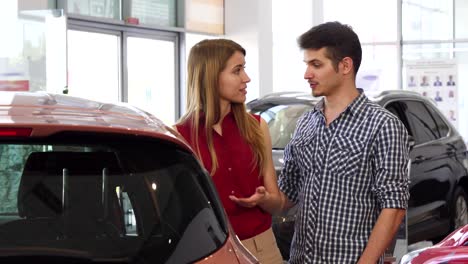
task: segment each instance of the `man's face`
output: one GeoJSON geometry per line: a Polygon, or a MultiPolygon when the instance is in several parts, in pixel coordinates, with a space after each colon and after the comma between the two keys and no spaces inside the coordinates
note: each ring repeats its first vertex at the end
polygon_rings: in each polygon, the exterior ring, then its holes
{"type": "Polygon", "coordinates": [[[306,70],[304,75],[304,79],[306,79],[312,91],[312,96],[326,96],[333,95],[338,89],[342,83],[342,76],[340,73],[340,65],[338,65],[338,73],[335,69],[332,62],[326,55],[326,47],[317,50],[309,49],[304,50],[304,61],[306,64],[306,70]]]}

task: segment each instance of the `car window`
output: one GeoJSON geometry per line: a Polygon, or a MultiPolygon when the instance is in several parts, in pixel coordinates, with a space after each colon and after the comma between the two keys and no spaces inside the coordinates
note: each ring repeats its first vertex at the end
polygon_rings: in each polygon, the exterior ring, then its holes
{"type": "Polygon", "coordinates": [[[269,127],[270,134],[272,142],[272,149],[284,149],[287,144],[291,139],[294,133],[298,119],[306,111],[311,109],[311,106],[306,104],[290,104],[286,105],[278,104],[266,104],[253,109],[250,111],[255,114],[259,114],[267,123],[269,127]]]}
{"type": "Polygon", "coordinates": [[[407,107],[405,113],[409,124],[412,128],[414,134],[415,144],[420,144],[434,140],[440,138],[441,136],[440,132],[434,118],[430,113],[426,106],[420,101],[413,101],[409,100],[403,102],[407,107]]]}
{"type": "Polygon", "coordinates": [[[78,135],[64,134],[44,139],[32,139],[26,142],[0,140],[0,231],[2,235],[0,250],[13,250],[21,248],[48,248],[60,255],[72,254],[92,259],[133,259],[148,263],[189,263],[208,255],[223,245],[227,237],[227,229],[222,208],[209,177],[191,154],[169,143],[144,137],[90,134],[83,133],[78,135]]]}
{"type": "Polygon", "coordinates": [[[407,106],[397,101],[393,102],[392,102],[386,105],[385,108],[399,118],[400,120],[404,125],[407,130],[408,133],[411,137],[414,134],[410,127],[406,116],[405,113],[407,110],[407,106]]]}
{"type": "Polygon", "coordinates": [[[432,105],[428,105],[427,103],[427,107],[434,119],[435,120],[440,137],[444,137],[448,135],[449,131],[449,128],[447,124],[443,119],[440,112],[435,109],[432,105]]]}

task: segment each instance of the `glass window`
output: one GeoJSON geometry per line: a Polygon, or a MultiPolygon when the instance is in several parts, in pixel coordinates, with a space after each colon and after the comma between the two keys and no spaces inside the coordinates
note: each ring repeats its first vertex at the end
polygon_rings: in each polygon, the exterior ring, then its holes
{"type": "Polygon", "coordinates": [[[138,19],[140,24],[156,25],[161,26],[176,26],[176,0],[131,0],[131,6],[130,17],[138,19]]]}
{"type": "Polygon", "coordinates": [[[301,117],[303,113],[312,108],[312,106],[308,104],[294,104],[282,105],[270,104],[266,103],[266,104],[253,107],[251,110],[252,113],[261,115],[261,117],[268,123],[272,144],[272,149],[284,149],[291,139],[295,131],[297,121],[301,117]]]}
{"type": "Polygon", "coordinates": [[[338,21],[342,23],[350,25],[359,37],[362,44],[363,56],[361,64],[356,80],[357,86],[364,89],[367,94],[377,94],[385,90],[399,89],[398,77],[400,73],[398,66],[398,47],[397,37],[398,37],[397,9],[398,7],[397,2],[390,0],[381,1],[363,0],[353,1],[339,0],[323,1],[323,7],[324,21],[338,21]],[[356,16],[354,12],[349,12],[349,10],[372,10],[372,12],[366,12],[366,16],[356,16]],[[390,42],[394,42],[394,44],[387,44],[390,42]],[[378,44],[384,42],[386,44],[378,44]]]}
{"type": "Polygon", "coordinates": [[[457,79],[458,85],[455,87],[458,87],[457,91],[458,95],[458,113],[450,119],[455,124],[466,142],[468,142],[468,122],[463,121],[468,117],[468,89],[465,88],[468,87],[468,74],[461,74],[468,72],[468,43],[457,43],[456,46],[455,59],[456,57],[458,72],[457,79]]]}
{"type": "Polygon", "coordinates": [[[137,230],[137,223],[134,208],[133,210],[132,202],[129,195],[127,191],[122,191],[123,187],[124,186],[117,186],[115,192],[116,190],[116,195],[118,196],[121,203],[122,209],[124,215],[124,219],[125,231],[126,235],[134,236],[138,235],[137,230]]]}
{"type": "Polygon", "coordinates": [[[397,45],[362,45],[362,51],[363,53],[361,65],[356,78],[356,82],[357,86],[364,89],[367,94],[377,94],[385,90],[394,90],[399,88],[398,79],[399,70],[395,59],[397,56],[397,45]]]}
{"type": "Polygon", "coordinates": [[[429,105],[426,105],[426,106],[430,112],[433,117],[435,122],[436,122],[437,128],[437,129],[439,132],[439,137],[444,137],[448,135],[449,129],[447,125],[443,120],[439,112],[433,107],[429,105]]]}
{"type": "Polygon", "coordinates": [[[453,38],[453,1],[439,0],[426,1],[404,0],[402,2],[402,34],[403,40],[445,40],[453,38]]]}
{"type": "Polygon", "coordinates": [[[67,13],[90,16],[95,17],[106,18],[110,18],[120,20],[121,18],[121,5],[120,7],[121,0],[59,0],[62,1],[66,1],[67,13]]]}
{"type": "Polygon", "coordinates": [[[429,43],[425,44],[403,44],[403,61],[410,60],[433,59],[447,59],[452,58],[453,47],[453,43],[429,43]]]}
{"type": "Polygon", "coordinates": [[[120,36],[116,35],[72,30],[68,30],[68,94],[89,99],[105,102],[118,102],[120,94],[120,63],[119,59],[120,41],[120,36]]]}
{"type": "Polygon", "coordinates": [[[368,42],[397,41],[397,12],[398,2],[393,0],[385,0],[381,1],[365,0],[350,1],[346,0],[327,0],[323,2],[323,11],[324,21],[339,21],[342,23],[348,24],[353,27],[353,28],[358,35],[362,43],[368,42]],[[366,11],[364,15],[357,15],[357,14],[365,11],[363,10],[372,10],[370,11],[366,11]]]}
{"type": "Polygon", "coordinates": [[[440,138],[440,134],[434,119],[431,115],[428,110],[422,102],[414,101],[405,101],[406,107],[407,107],[405,113],[409,124],[412,129],[416,144],[421,144],[433,140],[440,138]]]}
{"type": "Polygon", "coordinates": [[[66,20],[61,14],[50,10],[18,10],[18,1],[0,1],[0,31],[3,39],[0,50],[0,90],[13,91],[41,91],[61,92],[66,84],[66,20]]]}
{"type": "Polygon", "coordinates": [[[413,131],[412,131],[405,114],[407,108],[405,104],[398,102],[392,102],[385,106],[385,108],[399,118],[400,120],[404,125],[409,135],[412,136],[414,135],[413,131]]]}
{"type": "Polygon", "coordinates": [[[455,5],[454,11],[455,9],[455,21],[454,19],[455,27],[455,38],[459,39],[468,38],[468,27],[465,25],[468,25],[468,1],[464,0],[453,0],[455,1],[454,5],[455,5]]]}
{"type": "Polygon", "coordinates": [[[176,99],[175,94],[175,43],[172,41],[135,37],[127,37],[127,62],[128,84],[128,102],[145,110],[153,114],[169,125],[173,124],[175,120],[176,99]]]}

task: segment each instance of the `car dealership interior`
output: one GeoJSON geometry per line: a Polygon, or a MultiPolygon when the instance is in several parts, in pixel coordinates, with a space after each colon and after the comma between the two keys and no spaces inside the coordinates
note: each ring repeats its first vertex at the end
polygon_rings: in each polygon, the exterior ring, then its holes
{"type": "MultiPolygon", "coordinates": [[[[112,104],[125,103],[152,114],[170,127],[186,112],[187,60],[191,48],[202,39],[228,38],[245,47],[246,72],[249,76],[246,105],[248,110],[261,116],[268,124],[272,142],[273,161],[277,176],[281,172],[284,150],[292,137],[300,117],[317,104],[319,99],[311,96],[310,86],[304,78],[305,67],[303,53],[298,44],[297,38],[312,27],[328,21],[337,21],[351,26],[358,36],[362,46],[362,62],[356,77],[356,84],[367,96],[399,118],[406,127],[411,138],[410,195],[407,214],[387,252],[387,263],[426,263],[410,261],[421,254],[422,250],[440,242],[455,230],[468,224],[468,100],[468,76],[468,46],[468,0],[294,0],[26,0],[3,0],[0,4],[0,91],[17,92],[49,93],[112,104]]],[[[289,211],[273,216],[273,229],[284,261],[289,259],[289,247],[293,238],[296,211],[294,207],[289,211]]],[[[9,186],[0,190],[0,218],[17,214],[9,204],[12,196],[11,184],[6,176],[0,174],[0,184],[9,186]]],[[[6,165],[0,152],[0,172],[6,171],[6,165]]]]}

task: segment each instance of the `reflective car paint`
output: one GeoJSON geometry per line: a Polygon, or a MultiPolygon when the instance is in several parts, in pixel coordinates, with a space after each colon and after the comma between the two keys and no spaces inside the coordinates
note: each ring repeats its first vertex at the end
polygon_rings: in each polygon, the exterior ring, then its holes
{"type": "MultiPolygon", "coordinates": [[[[38,138],[50,136],[62,132],[92,132],[149,137],[173,143],[195,156],[190,148],[180,136],[171,128],[152,115],[135,107],[123,103],[119,104],[102,103],[66,95],[58,95],[46,93],[14,92],[0,92],[0,130],[6,131],[10,129],[24,128],[32,129],[30,135],[20,135],[15,139],[20,139],[25,136],[29,138],[38,138]]],[[[252,264],[258,262],[242,245],[231,228],[229,226],[227,238],[217,250],[195,263],[229,263],[252,264]]],[[[0,257],[6,257],[10,251],[5,251],[0,252],[0,257]]],[[[46,256],[48,251],[44,251],[40,256],[46,256]]]]}
{"type": "Polygon", "coordinates": [[[468,244],[468,225],[466,225],[453,232],[436,245],[410,253],[404,256],[401,263],[404,264],[412,264],[447,263],[468,263],[468,248],[466,247],[468,244]]]}

